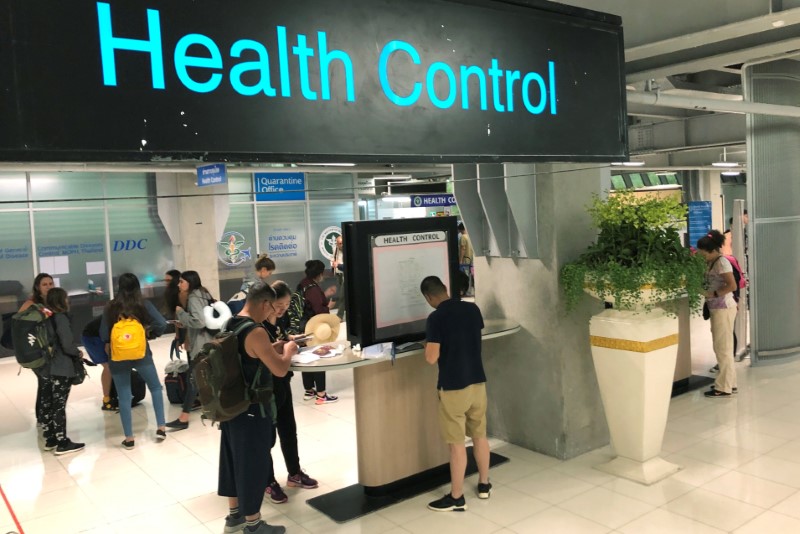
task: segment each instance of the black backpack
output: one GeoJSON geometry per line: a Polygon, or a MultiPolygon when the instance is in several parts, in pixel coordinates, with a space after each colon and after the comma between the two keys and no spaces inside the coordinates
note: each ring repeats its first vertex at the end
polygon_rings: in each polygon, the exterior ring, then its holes
{"type": "Polygon", "coordinates": [[[202,417],[217,422],[229,421],[247,410],[252,403],[260,403],[265,416],[264,406],[272,400],[272,383],[270,379],[267,386],[259,385],[262,371],[270,372],[260,362],[252,384],[248,384],[244,376],[239,348],[239,336],[256,326],[253,320],[245,317],[231,332],[224,330],[203,346],[202,350],[195,356],[192,369],[202,407],[202,417]]]}
{"type": "Polygon", "coordinates": [[[304,334],[305,326],[311,316],[311,314],[306,303],[305,294],[308,289],[317,284],[311,284],[301,290],[293,291],[286,315],[288,324],[287,333],[293,335],[304,334]]]}
{"type": "Polygon", "coordinates": [[[12,316],[11,335],[17,361],[23,368],[37,369],[47,364],[52,357],[54,341],[47,326],[47,322],[49,310],[39,304],[34,304],[12,316]]]}

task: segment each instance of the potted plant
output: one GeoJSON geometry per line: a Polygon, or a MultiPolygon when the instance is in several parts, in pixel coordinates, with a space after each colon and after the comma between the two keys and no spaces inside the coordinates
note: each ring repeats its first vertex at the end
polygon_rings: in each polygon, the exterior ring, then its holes
{"type": "Polygon", "coordinates": [[[586,291],[600,299],[613,302],[617,309],[651,311],[658,303],[669,314],[676,313],[677,299],[687,296],[691,310],[696,313],[701,309],[705,267],[704,260],[682,245],[677,228],[685,222],[687,209],[677,198],[651,195],[637,196],[632,190],[615,192],[606,199],[595,196],[588,210],[599,232],[598,239],[575,261],[564,266],[560,277],[568,310],[573,309],[586,291]]]}
{"type": "Polygon", "coordinates": [[[701,307],[705,267],[703,259],[681,245],[678,229],[685,221],[686,209],[675,197],[635,194],[632,190],[612,193],[607,199],[595,197],[588,210],[599,232],[598,239],[575,261],[564,266],[560,274],[568,309],[573,309],[585,291],[614,305],[598,313],[590,320],[590,343],[600,391],[616,458],[595,468],[648,485],[656,482],[681,469],[659,457],[667,418],[678,345],[678,298],[687,297],[691,311],[697,312],[701,307]]]}

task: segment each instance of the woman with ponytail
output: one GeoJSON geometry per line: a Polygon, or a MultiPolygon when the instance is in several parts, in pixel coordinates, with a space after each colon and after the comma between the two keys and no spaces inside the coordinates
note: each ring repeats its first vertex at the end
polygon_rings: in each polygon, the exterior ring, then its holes
{"type": "Polygon", "coordinates": [[[716,230],[712,230],[697,241],[697,249],[704,257],[707,265],[705,291],[706,305],[709,309],[714,352],[719,366],[719,372],[714,385],[704,395],[711,398],[729,398],[734,393],[738,392],[734,363],[733,330],[737,307],[733,294],[738,287],[734,279],[732,264],[720,253],[725,241],[723,234],[716,230]]]}

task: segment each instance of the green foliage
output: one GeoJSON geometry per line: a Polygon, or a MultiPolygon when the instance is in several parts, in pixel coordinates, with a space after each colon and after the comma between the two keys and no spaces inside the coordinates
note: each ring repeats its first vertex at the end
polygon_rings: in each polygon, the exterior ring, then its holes
{"type": "Polygon", "coordinates": [[[584,292],[584,287],[592,287],[600,298],[613,297],[617,309],[651,309],[655,304],[643,301],[642,287],[654,289],[656,299],[668,312],[676,313],[675,299],[688,295],[690,309],[696,313],[701,307],[705,268],[704,259],[682,246],[677,227],[685,221],[687,208],[674,198],[662,198],[654,196],[637,196],[631,191],[620,191],[605,200],[596,195],[587,210],[599,232],[598,239],[575,261],[564,266],[560,274],[561,284],[565,294],[567,309],[573,309],[584,292]]]}

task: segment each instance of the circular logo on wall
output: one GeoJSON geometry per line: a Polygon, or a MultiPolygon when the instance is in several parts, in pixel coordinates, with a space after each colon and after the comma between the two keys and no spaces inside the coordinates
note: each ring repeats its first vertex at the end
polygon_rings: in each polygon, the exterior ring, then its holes
{"type": "Polygon", "coordinates": [[[321,254],[329,260],[333,259],[336,246],[336,238],[342,235],[341,228],[337,226],[329,226],[322,231],[319,238],[319,247],[321,254]]]}
{"type": "Polygon", "coordinates": [[[421,207],[423,202],[422,197],[420,196],[417,196],[413,197],[413,205],[416,207],[421,207]]]}
{"type": "Polygon", "coordinates": [[[218,257],[221,262],[228,266],[238,266],[247,260],[251,259],[251,247],[243,248],[246,242],[245,236],[235,231],[230,231],[224,233],[221,239],[218,243],[218,257]]]}

